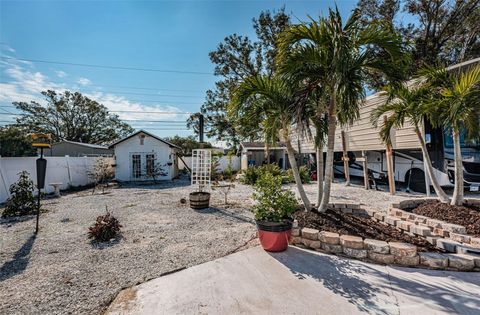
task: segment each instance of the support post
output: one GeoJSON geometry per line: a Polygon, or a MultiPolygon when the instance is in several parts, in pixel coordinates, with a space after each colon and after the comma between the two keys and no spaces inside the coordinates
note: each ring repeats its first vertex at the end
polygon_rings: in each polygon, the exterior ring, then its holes
{"type": "Polygon", "coordinates": [[[364,150],[362,150],[363,166],[364,184],[365,189],[368,190],[369,190],[369,179],[368,168],[368,164],[367,157],[364,150]]]}
{"type": "Polygon", "coordinates": [[[348,151],[347,147],[347,143],[346,138],[345,131],[342,130],[341,133],[342,140],[343,158],[342,157],[344,164],[344,173],[346,182],[346,186],[350,186],[349,164],[348,151]]]}
{"type": "Polygon", "coordinates": [[[393,150],[390,145],[387,145],[386,151],[387,167],[388,176],[389,188],[390,194],[395,195],[395,191],[396,191],[395,187],[395,183],[393,165],[393,150]]]}

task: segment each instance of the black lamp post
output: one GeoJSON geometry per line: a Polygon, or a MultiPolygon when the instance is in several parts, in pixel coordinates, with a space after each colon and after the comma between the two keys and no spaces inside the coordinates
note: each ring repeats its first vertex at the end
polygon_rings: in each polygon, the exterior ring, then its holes
{"type": "Polygon", "coordinates": [[[40,157],[36,161],[37,185],[38,192],[37,197],[37,208],[36,225],[35,234],[37,234],[39,230],[40,203],[41,199],[41,189],[44,189],[45,185],[46,170],[47,164],[47,160],[43,156],[43,148],[50,148],[50,140],[51,138],[49,134],[33,134],[32,137],[33,141],[32,146],[40,148],[40,153],[41,151],[40,157]]]}

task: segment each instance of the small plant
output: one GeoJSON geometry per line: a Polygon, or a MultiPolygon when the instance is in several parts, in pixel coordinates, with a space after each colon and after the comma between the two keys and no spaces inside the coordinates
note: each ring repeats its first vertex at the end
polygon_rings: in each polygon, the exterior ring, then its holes
{"type": "Polygon", "coordinates": [[[247,169],[243,171],[243,176],[241,177],[241,181],[243,184],[250,185],[254,185],[257,181],[259,176],[259,172],[257,167],[248,167],[247,169]]]}
{"type": "MultiPolygon", "coordinates": [[[[307,166],[300,166],[299,169],[299,173],[301,180],[301,181],[303,184],[312,182],[311,181],[310,172],[307,166]]],[[[295,181],[292,169],[288,169],[284,178],[284,183],[294,183],[295,181]]]]}
{"type": "Polygon", "coordinates": [[[87,172],[87,176],[92,180],[94,185],[92,193],[93,195],[95,192],[95,190],[98,185],[102,185],[102,193],[104,193],[109,181],[114,178],[115,173],[113,168],[108,158],[98,158],[92,168],[87,172]]]}
{"type": "Polygon", "coordinates": [[[106,210],[106,214],[97,217],[95,224],[89,228],[88,237],[90,239],[92,239],[98,242],[105,242],[110,240],[116,237],[119,233],[122,226],[116,218],[111,215],[107,208],[106,210]]]}
{"type": "Polygon", "coordinates": [[[256,192],[253,194],[253,198],[258,202],[253,208],[256,220],[274,222],[279,222],[285,219],[288,219],[291,214],[295,211],[298,206],[297,201],[293,192],[289,190],[282,189],[282,178],[279,176],[274,176],[269,173],[264,173],[257,181],[254,188],[256,192]]]}
{"type": "Polygon", "coordinates": [[[19,177],[18,181],[11,185],[9,189],[11,195],[6,202],[5,209],[2,214],[2,217],[7,217],[20,216],[33,214],[37,211],[37,206],[35,198],[33,194],[35,187],[33,182],[28,175],[30,175],[27,171],[23,171],[18,173],[19,177]]]}
{"type": "Polygon", "coordinates": [[[157,183],[157,178],[160,177],[166,176],[168,175],[166,172],[164,167],[167,165],[162,165],[159,163],[153,163],[151,167],[147,167],[146,174],[147,177],[152,179],[155,184],[157,183]]]}

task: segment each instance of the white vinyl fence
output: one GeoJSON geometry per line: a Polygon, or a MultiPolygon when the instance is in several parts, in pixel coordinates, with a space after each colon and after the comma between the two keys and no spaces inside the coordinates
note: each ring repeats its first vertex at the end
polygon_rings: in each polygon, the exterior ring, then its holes
{"type": "MultiPolygon", "coordinates": [[[[223,156],[219,158],[219,166],[217,169],[218,171],[223,172],[227,167],[230,162],[234,171],[239,171],[240,169],[240,158],[237,156],[227,157],[229,156],[223,156]]],[[[186,164],[191,170],[192,161],[192,157],[188,156],[181,157],[186,164]]],[[[179,161],[179,169],[181,170],[185,168],[185,165],[180,158],[179,161]]]]}
{"type": "MultiPolygon", "coordinates": [[[[67,189],[73,186],[84,186],[92,182],[88,177],[87,172],[92,169],[98,157],[45,157],[47,161],[47,166],[45,184],[45,192],[49,193],[53,192],[53,187],[48,184],[52,183],[62,183],[61,189],[67,189]]],[[[9,196],[9,186],[18,180],[18,173],[24,170],[30,173],[30,177],[36,185],[36,161],[37,157],[0,157],[0,203],[5,201],[9,196]]],[[[112,162],[113,165],[113,158],[111,158],[112,162]]]]}

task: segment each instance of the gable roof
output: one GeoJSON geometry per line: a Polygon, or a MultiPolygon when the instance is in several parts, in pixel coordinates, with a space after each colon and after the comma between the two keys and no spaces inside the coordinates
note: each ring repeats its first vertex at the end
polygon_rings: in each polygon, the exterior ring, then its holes
{"type": "Polygon", "coordinates": [[[139,134],[139,133],[143,133],[153,138],[166,144],[171,147],[179,149],[181,149],[180,147],[169,142],[161,138],[143,130],[144,129],[141,129],[136,132],[110,145],[108,148],[113,148],[117,145],[124,141],[129,139],[139,134]]]}
{"type": "Polygon", "coordinates": [[[99,149],[109,149],[109,147],[101,145],[87,143],[71,141],[67,140],[62,140],[58,142],[52,144],[52,146],[64,143],[67,143],[81,146],[90,148],[99,149]]]}

